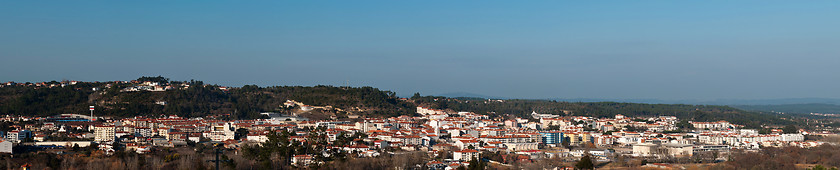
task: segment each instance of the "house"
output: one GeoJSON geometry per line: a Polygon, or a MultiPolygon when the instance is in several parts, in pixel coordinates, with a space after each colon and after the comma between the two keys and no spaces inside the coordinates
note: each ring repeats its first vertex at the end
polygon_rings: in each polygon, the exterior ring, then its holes
{"type": "Polygon", "coordinates": [[[470,147],[471,145],[474,149],[475,148],[479,146],[479,141],[477,140],[458,140],[457,142],[456,140],[455,146],[459,148],[457,149],[466,149],[470,147]]]}
{"type": "Polygon", "coordinates": [[[380,156],[380,153],[376,151],[370,150],[363,152],[358,156],[365,157],[376,157],[380,156]]]}
{"type": "Polygon", "coordinates": [[[196,143],[200,142],[201,136],[201,134],[199,133],[188,133],[185,138],[186,141],[191,141],[196,143]]]}
{"type": "Polygon", "coordinates": [[[42,142],[47,138],[46,135],[42,134],[38,134],[34,136],[33,139],[33,140],[38,142],[42,142]]]}
{"type": "Polygon", "coordinates": [[[355,145],[351,146],[347,146],[342,149],[348,152],[364,152],[370,149],[369,148],[369,147],[365,145],[355,145]]]}
{"type": "Polygon", "coordinates": [[[375,148],[388,148],[390,147],[388,141],[382,140],[378,140],[374,141],[374,144],[375,148]]]}
{"type": "Polygon", "coordinates": [[[700,129],[720,130],[732,128],[732,124],[726,121],[720,121],[716,122],[690,122],[695,128],[700,129]]]}
{"type": "Polygon", "coordinates": [[[34,146],[57,146],[72,147],[77,145],[80,147],[88,147],[94,142],[90,141],[49,141],[45,142],[35,142],[34,146]]]}
{"type": "Polygon", "coordinates": [[[152,148],[151,146],[147,146],[143,145],[144,146],[139,146],[135,148],[136,153],[141,154],[150,153],[152,148]]]}
{"type": "Polygon", "coordinates": [[[446,168],[446,164],[444,162],[438,161],[432,161],[425,164],[431,169],[444,169],[445,166],[446,168]]]}
{"type": "Polygon", "coordinates": [[[486,145],[482,147],[481,150],[492,152],[496,152],[498,151],[498,147],[490,145],[486,145]]]}
{"type": "Polygon", "coordinates": [[[407,145],[420,145],[422,141],[420,136],[414,135],[409,135],[405,136],[398,136],[394,137],[397,141],[401,142],[407,145]]]}
{"type": "Polygon", "coordinates": [[[453,157],[454,160],[467,161],[469,161],[473,159],[474,157],[477,158],[479,157],[479,153],[477,150],[471,149],[463,149],[465,150],[456,151],[454,152],[453,157]]]}
{"type": "Polygon", "coordinates": [[[131,135],[134,134],[126,131],[117,131],[116,130],[115,135],[118,138],[122,138],[122,137],[131,135]]]}
{"type": "Polygon", "coordinates": [[[295,155],[292,159],[292,164],[298,166],[307,166],[312,163],[313,163],[313,156],[309,155],[295,155]]]}
{"type": "Polygon", "coordinates": [[[252,141],[258,142],[259,143],[263,143],[268,141],[267,133],[255,133],[251,134],[248,134],[247,136],[247,140],[252,141]]]}
{"type": "Polygon", "coordinates": [[[169,140],[180,140],[185,141],[187,138],[188,136],[189,135],[183,132],[169,132],[167,138],[169,140]]]}
{"type": "Polygon", "coordinates": [[[13,152],[13,143],[9,141],[5,140],[0,140],[0,153],[7,153],[12,154],[13,152]]]}

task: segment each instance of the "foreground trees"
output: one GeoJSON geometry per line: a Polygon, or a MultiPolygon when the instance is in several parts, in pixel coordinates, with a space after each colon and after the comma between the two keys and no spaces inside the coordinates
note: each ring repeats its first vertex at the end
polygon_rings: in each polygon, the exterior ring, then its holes
{"type": "Polygon", "coordinates": [[[594,169],[594,163],[593,163],[591,158],[590,155],[586,154],[588,155],[583,156],[575,165],[576,168],[581,169],[594,169]]]}
{"type": "Polygon", "coordinates": [[[765,148],[757,152],[736,152],[732,154],[731,160],[726,163],[728,165],[736,168],[737,169],[796,169],[795,164],[818,164],[827,167],[840,167],[840,146],[834,146],[826,144],[815,148],[800,148],[796,147],[776,148],[765,148]]]}

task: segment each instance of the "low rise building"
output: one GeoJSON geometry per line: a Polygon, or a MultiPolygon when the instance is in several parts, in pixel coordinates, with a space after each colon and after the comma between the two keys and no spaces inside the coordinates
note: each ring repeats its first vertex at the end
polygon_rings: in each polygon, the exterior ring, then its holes
{"type": "Polygon", "coordinates": [[[6,140],[0,140],[0,153],[6,153],[13,154],[13,147],[14,143],[10,141],[6,140]]]}
{"type": "Polygon", "coordinates": [[[479,157],[479,153],[477,150],[471,149],[463,149],[465,150],[455,151],[453,154],[453,159],[456,160],[465,161],[469,161],[473,159],[473,158],[477,158],[479,157]]]}

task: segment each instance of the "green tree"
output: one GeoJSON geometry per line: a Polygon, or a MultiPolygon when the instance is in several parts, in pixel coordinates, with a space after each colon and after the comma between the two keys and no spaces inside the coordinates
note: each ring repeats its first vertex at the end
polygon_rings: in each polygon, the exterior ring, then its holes
{"type": "Polygon", "coordinates": [[[766,128],[761,128],[763,129],[759,129],[758,132],[760,134],[770,134],[771,132],[771,130],[766,128]]]}
{"type": "Polygon", "coordinates": [[[796,126],[792,125],[788,125],[786,126],[782,129],[784,133],[789,134],[794,133],[798,133],[798,128],[796,126]]]}
{"type": "Polygon", "coordinates": [[[165,84],[169,83],[169,78],[166,78],[159,75],[160,76],[154,77],[149,77],[143,76],[137,79],[137,81],[143,82],[147,81],[152,82],[156,82],[161,84],[165,84]]]}
{"type": "Polygon", "coordinates": [[[816,165],[815,167],[808,169],[805,170],[838,170],[838,168],[836,167],[827,168],[821,165],[816,165]]]}
{"type": "Polygon", "coordinates": [[[477,157],[473,157],[469,162],[469,166],[466,168],[469,170],[481,170],[485,169],[485,165],[484,161],[482,161],[477,157]]]}
{"type": "Polygon", "coordinates": [[[241,147],[242,149],[243,156],[248,159],[252,159],[259,163],[262,166],[267,169],[272,166],[273,163],[278,163],[284,165],[288,165],[292,157],[299,150],[304,149],[296,142],[292,142],[289,140],[290,132],[284,131],[278,133],[268,133],[268,141],[260,145],[246,145],[241,147]]]}
{"type": "Polygon", "coordinates": [[[685,131],[693,130],[694,128],[694,127],[691,123],[687,122],[689,121],[684,119],[682,120],[676,124],[676,128],[677,127],[682,130],[685,131]]]}
{"type": "Polygon", "coordinates": [[[247,138],[247,136],[249,133],[248,129],[242,128],[238,128],[240,129],[236,129],[235,134],[235,136],[234,136],[236,140],[239,140],[243,138],[247,138]]]}
{"type": "Polygon", "coordinates": [[[561,145],[566,148],[571,148],[570,145],[570,139],[571,141],[570,137],[563,137],[562,142],[561,140],[561,145]]]}
{"type": "Polygon", "coordinates": [[[576,168],[579,169],[594,169],[594,165],[591,159],[589,154],[587,154],[581,158],[575,165],[576,168]]]}

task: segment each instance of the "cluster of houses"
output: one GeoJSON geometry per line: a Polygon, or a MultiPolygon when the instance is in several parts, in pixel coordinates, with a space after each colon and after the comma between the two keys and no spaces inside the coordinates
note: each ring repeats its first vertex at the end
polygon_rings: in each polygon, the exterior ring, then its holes
{"type": "Polygon", "coordinates": [[[52,81],[54,82],[44,82],[32,83],[26,82],[28,83],[22,83],[10,82],[0,83],[0,88],[10,86],[25,86],[37,88],[46,88],[65,87],[70,85],[74,85],[81,82],[77,81],[64,81],[58,82],[52,81]]]}
{"type": "MultiPolygon", "coordinates": [[[[162,83],[150,81],[142,81],[133,80],[129,81],[115,81],[105,82],[106,84],[105,88],[110,88],[116,84],[133,84],[133,86],[128,87],[119,90],[122,92],[149,91],[163,91],[179,89],[186,89],[190,87],[189,83],[172,84],[166,83],[162,83]]],[[[50,88],[65,87],[78,84],[83,82],[77,81],[65,81],[57,82],[54,81],[50,82],[24,83],[10,82],[0,83],[0,88],[7,87],[18,86],[22,86],[31,87],[36,89],[43,88],[50,88]]],[[[218,89],[225,91],[229,90],[229,88],[224,86],[219,86],[218,89]]],[[[95,91],[99,91],[103,89],[99,87],[93,87],[92,90],[95,91]]],[[[98,81],[93,83],[99,83],[98,81]]]]}
{"type": "Polygon", "coordinates": [[[158,82],[153,82],[149,81],[139,82],[133,81],[129,83],[133,83],[136,85],[129,87],[127,87],[123,89],[121,89],[121,92],[145,91],[164,91],[178,89],[184,89],[189,88],[190,84],[180,84],[176,86],[177,85],[167,84],[162,84],[158,82]]]}
{"type": "MultiPolygon", "coordinates": [[[[270,119],[238,120],[229,121],[199,118],[184,118],[173,116],[155,118],[137,117],[90,122],[86,121],[56,121],[69,119],[66,115],[60,119],[36,118],[6,118],[2,120],[10,121],[26,119],[39,120],[40,124],[14,126],[14,130],[0,133],[5,138],[0,144],[0,152],[7,152],[6,146],[25,142],[29,138],[41,137],[33,141],[35,145],[70,146],[74,145],[87,146],[93,143],[106,152],[125,150],[141,153],[153,152],[154,148],[185,146],[189,143],[216,142],[230,149],[238,149],[242,146],[267,142],[271,134],[285,131],[294,134],[288,139],[302,142],[320,136],[332,146],[326,146],[359,157],[374,157],[396,150],[410,152],[426,152],[432,157],[443,157],[428,163],[432,167],[452,168],[465,165],[472,159],[480,158],[483,153],[506,154],[515,154],[514,161],[528,161],[547,158],[578,158],[588,154],[599,160],[606,161],[618,155],[646,157],[690,156],[699,152],[727,152],[732,148],[747,149],[787,146],[809,147],[818,146],[820,142],[805,142],[802,133],[785,134],[778,132],[760,135],[756,130],[745,129],[725,121],[709,122],[689,122],[696,128],[690,132],[673,133],[679,120],[672,116],[663,116],[642,118],[619,115],[609,118],[600,118],[533,113],[531,118],[500,119],[470,112],[455,112],[417,107],[418,116],[403,116],[387,118],[360,118],[355,121],[324,120],[312,121],[307,119],[276,116],[270,119]],[[333,143],[341,137],[348,137],[357,134],[363,134],[367,137],[338,146],[333,143]],[[57,134],[72,138],[87,139],[80,141],[52,141],[47,137],[57,134]],[[643,129],[629,132],[625,129],[643,129]]],[[[303,166],[318,162],[314,153],[293,156],[293,164],[303,166]]],[[[290,100],[288,105],[303,105],[290,100]]]]}

